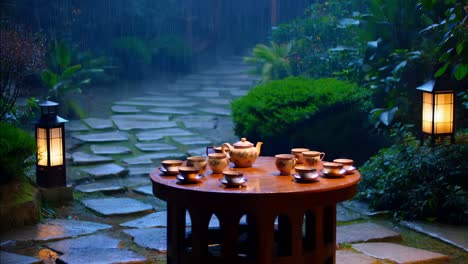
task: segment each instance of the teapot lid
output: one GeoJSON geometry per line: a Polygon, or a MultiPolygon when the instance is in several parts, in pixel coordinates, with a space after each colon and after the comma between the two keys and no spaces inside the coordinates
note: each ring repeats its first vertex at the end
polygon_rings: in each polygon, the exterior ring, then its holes
{"type": "Polygon", "coordinates": [[[253,147],[254,144],[246,140],[246,138],[241,138],[241,141],[239,141],[233,144],[234,147],[239,148],[244,148],[253,147]]]}

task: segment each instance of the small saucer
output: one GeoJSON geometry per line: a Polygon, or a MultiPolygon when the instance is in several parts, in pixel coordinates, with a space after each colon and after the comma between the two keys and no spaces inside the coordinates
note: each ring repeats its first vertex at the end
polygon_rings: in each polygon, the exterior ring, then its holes
{"type": "Polygon", "coordinates": [[[182,183],[198,183],[202,181],[200,180],[204,177],[200,175],[199,175],[196,177],[192,179],[187,179],[180,175],[177,175],[176,178],[182,183]]]}
{"type": "Polygon", "coordinates": [[[164,168],[165,167],[160,167],[158,168],[164,175],[173,176],[178,174],[178,171],[169,171],[164,168]]]}
{"type": "Polygon", "coordinates": [[[319,174],[317,173],[313,173],[311,177],[301,177],[300,175],[296,174],[293,175],[295,181],[300,182],[316,182],[318,180],[319,174]]]}
{"type": "Polygon", "coordinates": [[[346,173],[345,171],[345,174],[352,174],[356,169],[356,167],[352,166],[348,167],[350,168],[345,169],[346,173]]]}
{"type": "Polygon", "coordinates": [[[345,169],[341,169],[338,174],[334,173],[330,173],[326,172],[323,168],[321,171],[321,173],[326,177],[341,177],[345,176],[345,175],[347,171],[345,169]]]}
{"type": "Polygon", "coordinates": [[[247,182],[247,179],[246,178],[242,178],[241,182],[237,183],[232,182],[228,182],[226,179],[222,178],[223,179],[219,179],[221,183],[227,186],[228,187],[244,187],[246,182],[247,182]]]}

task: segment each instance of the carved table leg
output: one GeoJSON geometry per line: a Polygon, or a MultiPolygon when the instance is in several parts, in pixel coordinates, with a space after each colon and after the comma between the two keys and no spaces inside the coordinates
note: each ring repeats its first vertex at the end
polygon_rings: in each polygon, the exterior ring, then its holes
{"type": "Polygon", "coordinates": [[[178,206],[177,204],[172,202],[168,202],[167,207],[168,208],[167,215],[167,264],[177,264],[181,263],[182,255],[185,254],[184,239],[185,241],[185,228],[186,224],[185,221],[185,217],[186,209],[178,206]]]}

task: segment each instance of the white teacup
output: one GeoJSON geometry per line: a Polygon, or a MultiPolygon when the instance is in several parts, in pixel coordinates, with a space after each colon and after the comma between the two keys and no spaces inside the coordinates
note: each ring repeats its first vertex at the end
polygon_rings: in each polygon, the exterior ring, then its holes
{"type": "Polygon", "coordinates": [[[342,169],[343,169],[343,164],[334,162],[323,162],[323,168],[325,173],[329,174],[338,175],[340,174],[342,169]]]}
{"type": "Polygon", "coordinates": [[[243,173],[238,171],[228,169],[223,171],[224,179],[229,183],[239,184],[243,182],[243,173]]]}

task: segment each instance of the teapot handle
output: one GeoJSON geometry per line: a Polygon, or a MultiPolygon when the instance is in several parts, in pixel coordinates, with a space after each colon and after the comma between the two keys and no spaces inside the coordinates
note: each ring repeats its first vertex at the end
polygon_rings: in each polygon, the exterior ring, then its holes
{"type": "Polygon", "coordinates": [[[228,160],[229,161],[231,161],[229,151],[229,146],[225,143],[223,143],[221,149],[222,149],[222,153],[225,153],[228,160]]]}

